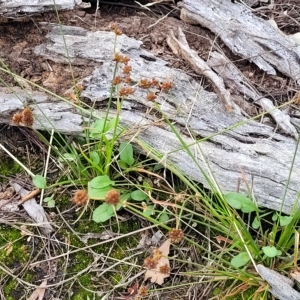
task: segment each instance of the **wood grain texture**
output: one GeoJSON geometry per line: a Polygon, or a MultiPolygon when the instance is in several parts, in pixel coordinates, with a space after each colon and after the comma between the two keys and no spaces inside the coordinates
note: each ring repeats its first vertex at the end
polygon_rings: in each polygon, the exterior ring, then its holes
{"type": "MultiPolygon", "coordinates": [[[[202,86],[182,71],[167,67],[164,61],[155,57],[141,48],[142,43],[122,35],[117,44],[117,51],[129,56],[133,79],[136,83],[142,78],[150,78],[155,77],[160,80],[171,79],[174,87],[169,94],[162,93],[158,96],[156,104],[145,100],[147,91],[137,88],[134,94],[125,99],[120,118],[121,125],[126,129],[127,139],[134,141],[140,151],[150,155],[152,148],[161,154],[161,161],[163,165],[166,159],[188,177],[210,188],[207,179],[217,183],[222,192],[235,191],[243,171],[258,205],[290,213],[297,199],[300,174],[300,160],[296,159],[287,190],[286,186],[289,178],[291,164],[296,148],[296,139],[276,133],[274,128],[250,119],[235,111],[227,112],[215,93],[205,91],[202,86]],[[185,143],[189,146],[189,151],[193,157],[184,149],[178,138],[165,121],[161,120],[162,115],[169,118],[185,143]],[[139,145],[142,140],[144,144],[143,150],[139,145]],[[151,61],[142,57],[152,57],[151,61]]],[[[114,35],[107,32],[89,32],[79,27],[63,27],[70,58],[73,64],[95,63],[94,73],[82,80],[84,87],[82,96],[99,103],[108,99],[114,67],[112,59],[114,35]]],[[[62,51],[64,47],[58,25],[47,35],[48,42],[36,48],[36,53],[54,61],[67,62],[67,55],[62,51]]],[[[81,126],[76,112],[71,108],[59,109],[63,103],[51,99],[42,109],[56,110],[75,114],[74,118],[67,116],[72,122],[56,128],[74,135],[81,126]],[[73,120],[77,120],[74,126],[73,120]]],[[[3,114],[3,108],[8,104],[0,94],[1,122],[10,122],[11,113],[23,105],[14,94],[10,94],[11,99],[16,97],[3,114]]],[[[46,127],[53,128],[42,114],[37,114],[34,126],[40,123],[46,127]]],[[[245,182],[241,181],[240,191],[247,194],[248,188],[245,182]]],[[[34,112],[38,111],[39,104],[32,103],[34,112]]],[[[104,110],[95,111],[100,116],[105,114],[104,110]]],[[[115,110],[111,108],[110,117],[115,116],[115,110]]]]}

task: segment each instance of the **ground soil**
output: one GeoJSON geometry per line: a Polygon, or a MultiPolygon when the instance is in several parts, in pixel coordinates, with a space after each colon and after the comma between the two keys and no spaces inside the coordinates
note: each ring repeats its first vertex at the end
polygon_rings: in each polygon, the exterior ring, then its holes
{"type": "MultiPolygon", "coordinates": [[[[169,66],[182,69],[197,80],[202,82],[208,90],[214,90],[205,78],[194,73],[190,66],[175,56],[167,45],[166,38],[169,30],[173,30],[180,26],[186,34],[188,42],[191,48],[197,51],[200,57],[206,60],[210,52],[216,47],[222,47],[226,54],[252,82],[261,93],[272,97],[276,105],[289,100],[296,93],[297,87],[293,81],[280,74],[275,77],[266,74],[250,63],[233,55],[214,34],[205,28],[184,23],[180,18],[180,11],[172,1],[155,5],[149,9],[144,9],[132,1],[113,1],[109,3],[101,3],[97,12],[95,2],[88,10],[76,9],[72,11],[58,13],[60,22],[66,25],[79,26],[91,31],[100,30],[108,31],[112,22],[115,22],[124,34],[143,41],[144,48],[168,62],[169,66]]],[[[11,71],[52,91],[62,96],[73,86],[72,74],[68,65],[61,65],[37,56],[33,53],[33,48],[45,41],[47,31],[41,27],[40,22],[58,22],[55,11],[26,17],[21,20],[5,20],[0,23],[0,59],[11,71]]],[[[277,23],[279,28],[287,34],[292,34],[300,31],[300,9],[299,0],[274,0],[275,4],[271,6],[267,3],[258,2],[254,7],[256,14],[264,18],[273,18],[277,23]]],[[[12,129],[5,126],[0,129],[0,142],[4,141],[7,146],[16,151],[16,145],[20,142],[20,148],[27,149],[24,153],[29,153],[26,145],[21,143],[24,139],[28,141],[28,132],[12,131],[12,129]],[[17,137],[17,141],[12,141],[11,136],[17,137]]],[[[72,70],[76,81],[80,80],[90,74],[93,67],[72,66],[72,70]]],[[[0,73],[0,86],[17,85],[12,77],[4,73],[0,73]]],[[[37,270],[34,274],[36,283],[43,278],[45,271],[37,270]]],[[[53,292],[45,294],[45,300],[53,299],[53,292]]],[[[36,151],[36,145],[29,148],[36,151]]],[[[45,151],[41,151],[41,158],[45,151]]],[[[31,140],[36,140],[31,135],[31,140]]]]}

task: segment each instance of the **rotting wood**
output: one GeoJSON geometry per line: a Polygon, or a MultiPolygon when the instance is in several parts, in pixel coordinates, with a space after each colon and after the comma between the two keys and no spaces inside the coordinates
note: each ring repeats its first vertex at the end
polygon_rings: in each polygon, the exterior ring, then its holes
{"type": "Polygon", "coordinates": [[[222,39],[222,40],[232,52],[254,63],[260,68],[270,74],[276,75],[275,68],[300,84],[300,46],[280,34],[277,29],[264,20],[256,16],[252,13],[250,8],[240,3],[233,3],[227,0],[183,0],[181,6],[181,19],[188,23],[194,24],[198,24],[209,29],[222,39]]]}
{"type": "MultiPolygon", "coordinates": [[[[241,172],[245,173],[258,205],[282,211],[290,213],[297,198],[300,169],[300,161],[296,159],[286,195],[285,194],[286,186],[296,145],[295,140],[275,132],[272,127],[250,120],[235,111],[227,112],[216,94],[205,91],[195,80],[183,72],[166,66],[166,62],[141,49],[141,42],[123,35],[117,40],[116,50],[130,57],[130,64],[133,70],[131,76],[136,83],[142,78],[156,78],[161,81],[169,78],[175,86],[169,94],[159,94],[156,105],[146,100],[146,91],[136,87],[135,93],[126,99],[120,116],[121,125],[127,128],[127,138],[136,142],[143,141],[162,155],[161,160],[162,165],[167,160],[193,180],[203,183],[204,187],[209,187],[205,177],[209,177],[212,182],[216,181],[222,192],[234,191],[242,177],[241,172]],[[157,107],[171,120],[194,156],[195,160],[185,151],[177,137],[170,129],[167,124],[157,117],[161,114],[157,107]]],[[[95,64],[94,73],[82,80],[84,88],[81,96],[100,103],[109,97],[114,65],[112,58],[115,34],[109,32],[89,32],[81,28],[64,26],[65,40],[68,51],[67,55],[59,26],[53,25],[52,31],[47,35],[48,41],[35,49],[35,53],[57,62],[66,63],[70,60],[73,65],[95,64]]],[[[10,94],[11,100],[3,102],[3,97],[0,93],[0,113],[6,106],[5,114],[1,113],[1,122],[9,122],[14,111],[23,107],[22,98],[18,99],[16,95],[10,94]],[[8,106],[8,102],[16,103],[13,107],[8,106]]],[[[56,111],[56,106],[65,105],[60,102],[47,102],[42,109],[48,109],[47,116],[51,117],[51,110],[56,111]]],[[[43,115],[38,113],[34,126],[40,123],[47,127],[52,128],[43,115]]],[[[62,113],[70,113],[68,119],[73,121],[71,114],[74,113],[74,120],[79,114],[66,106],[62,113]]],[[[74,126],[70,123],[64,126],[64,132],[75,133],[74,126]]],[[[240,191],[247,193],[247,185],[241,181],[240,191]]],[[[151,156],[151,150],[144,145],[143,152],[151,156]]],[[[38,105],[31,102],[34,113],[39,111],[38,105]]],[[[94,112],[104,117],[105,109],[94,112]]],[[[25,92],[21,92],[24,101],[29,99],[25,92]]],[[[81,118],[76,120],[76,127],[80,127],[81,118]]],[[[111,109],[110,116],[115,116],[115,110],[111,109]]],[[[60,120],[58,113],[55,120],[60,120]]]]}

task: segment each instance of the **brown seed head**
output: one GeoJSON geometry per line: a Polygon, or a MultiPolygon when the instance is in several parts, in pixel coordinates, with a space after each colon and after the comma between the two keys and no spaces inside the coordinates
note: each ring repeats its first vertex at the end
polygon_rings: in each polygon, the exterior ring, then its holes
{"type": "Polygon", "coordinates": [[[89,200],[87,191],[85,190],[77,190],[74,195],[72,199],[72,202],[77,205],[80,206],[85,206],[87,204],[88,200],[89,200]]]}
{"type": "Polygon", "coordinates": [[[112,29],[110,30],[115,30],[117,27],[116,23],[111,23],[110,28],[112,29]]]}
{"type": "Polygon", "coordinates": [[[21,114],[22,116],[22,118],[21,122],[26,126],[32,126],[34,120],[32,110],[31,112],[30,108],[24,108],[21,114]]]}
{"type": "Polygon", "coordinates": [[[129,65],[124,65],[123,69],[123,73],[127,75],[130,75],[130,73],[132,69],[133,68],[129,65]]]}
{"type": "Polygon", "coordinates": [[[173,228],[169,233],[169,237],[170,241],[174,243],[178,243],[183,239],[184,235],[183,231],[180,229],[173,228]]]}
{"type": "Polygon", "coordinates": [[[119,76],[115,76],[112,82],[113,85],[117,85],[121,83],[122,82],[122,78],[119,76]]]}
{"type": "Polygon", "coordinates": [[[164,265],[159,267],[159,271],[161,274],[165,274],[166,275],[170,273],[170,268],[168,264],[166,264],[164,265]]]}
{"type": "Polygon", "coordinates": [[[134,93],[134,89],[131,87],[123,87],[119,92],[119,96],[127,96],[134,93]]]}
{"type": "Polygon", "coordinates": [[[166,80],[167,81],[162,82],[160,86],[162,91],[166,91],[165,92],[169,90],[173,87],[173,85],[170,81],[166,80]]]}
{"type": "Polygon", "coordinates": [[[157,261],[162,257],[162,253],[158,248],[154,248],[152,252],[153,256],[153,259],[157,261]]]}
{"type": "Polygon", "coordinates": [[[157,79],[153,78],[152,78],[151,82],[151,86],[154,87],[159,87],[159,81],[157,79]]]}
{"type": "Polygon", "coordinates": [[[156,266],[158,262],[156,262],[158,261],[150,257],[147,257],[144,261],[144,266],[148,269],[155,269],[156,266]]]}
{"type": "Polygon", "coordinates": [[[154,102],[156,98],[156,96],[154,92],[149,92],[151,93],[148,93],[146,98],[147,98],[148,101],[154,102]]]}
{"type": "Polygon", "coordinates": [[[125,65],[129,62],[130,58],[121,54],[117,53],[114,55],[114,59],[113,60],[117,62],[125,64],[125,65]]]}
{"type": "Polygon", "coordinates": [[[126,83],[130,83],[131,81],[131,80],[130,76],[126,76],[124,79],[125,84],[126,83]]]}
{"type": "Polygon", "coordinates": [[[15,113],[12,118],[13,123],[17,125],[18,125],[20,124],[22,120],[22,116],[21,113],[15,113]]]}
{"type": "Polygon", "coordinates": [[[153,82],[147,79],[141,79],[140,84],[139,82],[139,87],[145,89],[147,89],[151,87],[152,83],[153,82]]]}
{"type": "Polygon", "coordinates": [[[139,296],[144,297],[146,297],[148,294],[148,288],[145,286],[141,286],[138,291],[139,296]]]}
{"type": "Polygon", "coordinates": [[[115,205],[117,205],[119,203],[120,199],[120,195],[118,191],[113,189],[113,190],[108,191],[106,195],[105,200],[108,204],[115,205]]]}

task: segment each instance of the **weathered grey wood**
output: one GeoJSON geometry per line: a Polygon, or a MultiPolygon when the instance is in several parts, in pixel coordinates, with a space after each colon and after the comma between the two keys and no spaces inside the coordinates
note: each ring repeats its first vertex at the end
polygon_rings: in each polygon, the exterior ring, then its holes
{"type": "Polygon", "coordinates": [[[270,286],[271,286],[269,290],[277,300],[299,300],[300,298],[300,293],[293,289],[293,281],[287,277],[284,276],[275,271],[263,266],[264,265],[257,265],[258,273],[259,271],[260,276],[268,282],[270,286]]]}
{"type": "Polygon", "coordinates": [[[272,26],[266,21],[256,16],[252,13],[250,8],[240,3],[233,3],[227,0],[183,0],[182,4],[181,17],[186,22],[203,26],[208,28],[216,34],[233,52],[254,63],[269,74],[276,74],[275,68],[299,83],[300,83],[300,46],[283,36],[272,26]]]}
{"type": "MultiPolygon", "coordinates": [[[[282,202],[293,156],[297,144],[294,139],[276,133],[272,127],[250,120],[234,111],[227,112],[216,94],[206,91],[192,78],[179,70],[168,68],[166,63],[141,49],[141,42],[122,35],[117,42],[117,51],[127,55],[131,58],[130,63],[133,70],[131,76],[136,83],[142,78],[150,78],[155,77],[160,80],[171,79],[174,87],[169,94],[160,93],[155,104],[146,100],[146,91],[135,87],[135,93],[126,99],[120,117],[121,125],[131,129],[132,136],[128,136],[129,139],[139,139],[162,154],[161,164],[167,159],[189,177],[209,187],[206,176],[213,182],[217,182],[222,192],[236,190],[241,174],[241,169],[246,175],[249,185],[253,187],[253,193],[259,205],[279,210],[290,213],[297,197],[300,174],[300,161],[296,160],[284,204],[282,202]],[[172,122],[194,155],[195,161],[184,151],[178,139],[165,122],[161,122],[157,113],[158,107],[172,122]],[[187,133],[192,133],[196,140],[187,133]]],[[[97,102],[106,100],[110,92],[111,83],[115,63],[112,60],[114,36],[111,32],[90,32],[74,27],[64,27],[65,38],[72,63],[81,65],[94,63],[96,67],[92,75],[83,80],[84,90],[81,95],[97,102]]],[[[48,42],[44,45],[37,47],[35,52],[55,61],[67,63],[68,59],[64,50],[63,41],[58,26],[53,26],[53,30],[48,35],[48,42]]],[[[41,113],[37,118],[44,126],[49,126],[44,117],[41,113]]],[[[68,130],[74,133],[74,125],[64,125],[64,133],[68,130]]],[[[239,187],[242,192],[247,192],[247,186],[243,181],[239,187]]],[[[0,95],[0,112],[7,104],[7,100],[3,103],[0,95]]],[[[5,122],[10,114],[1,115],[1,122],[5,122]]],[[[100,117],[105,115],[105,110],[101,110],[96,112],[100,117]]],[[[55,109],[56,104],[48,103],[48,109],[55,109]]],[[[15,109],[24,105],[18,100],[13,100],[17,102],[15,109]]],[[[111,109],[110,114],[112,118],[115,114],[115,110],[111,109]]],[[[80,126],[79,118],[75,126],[80,126]]],[[[34,106],[34,112],[39,110],[34,106]]],[[[67,119],[73,120],[72,116],[67,119]]]]}
{"type": "Polygon", "coordinates": [[[0,16],[9,17],[16,17],[25,13],[30,14],[35,13],[39,13],[43,12],[57,9],[58,10],[71,10],[75,8],[75,5],[80,5],[82,1],[80,0],[55,0],[55,2],[52,0],[29,0],[31,1],[25,0],[0,0],[0,16]]]}
{"type": "Polygon", "coordinates": [[[176,55],[188,61],[190,65],[197,74],[203,75],[209,79],[214,87],[216,93],[223,103],[227,111],[235,109],[239,114],[240,110],[231,99],[229,90],[226,90],[224,83],[222,78],[215,73],[206,62],[199,57],[196,51],[192,50],[189,46],[185,36],[180,27],[177,31],[176,38],[172,30],[167,37],[167,42],[169,46],[176,55]]]}
{"type": "Polygon", "coordinates": [[[208,63],[224,80],[227,86],[231,88],[232,91],[240,92],[243,96],[245,95],[251,99],[257,104],[261,106],[264,110],[270,114],[276,122],[279,128],[285,133],[292,136],[296,139],[298,138],[298,134],[296,128],[292,125],[290,121],[290,117],[280,110],[274,106],[271,100],[262,96],[251,84],[248,79],[243,76],[241,72],[223,55],[215,51],[211,53],[208,63]]]}
{"type": "Polygon", "coordinates": [[[33,112],[34,116],[34,120],[33,129],[48,130],[54,127],[61,133],[74,134],[78,134],[83,131],[81,125],[83,121],[81,114],[77,112],[71,105],[48,95],[44,92],[23,90],[19,87],[9,88],[0,88],[0,123],[7,123],[13,125],[12,118],[14,113],[20,112],[23,108],[28,106],[33,112]]]}
{"type": "MultiPolygon", "coordinates": [[[[49,235],[53,230],[53,229],[47,218],[46,214],[42,206],[37,203],[35,199],[36,198],[31,198],[31,199],[23,203],[22,205],[30,217],[35,221],[36,225],[40,227],[42,231],[45,235],[49,235]]],[[[15,191],[23,197],[24,197],[30,193],[31,192],[27,190],[20,186],[18,183],[12,182],[11,184],[15,191]]]]}

